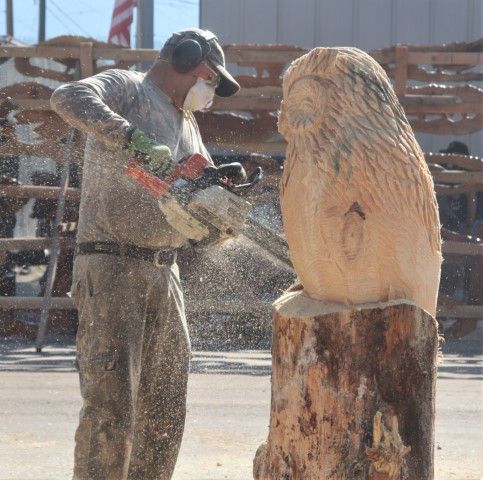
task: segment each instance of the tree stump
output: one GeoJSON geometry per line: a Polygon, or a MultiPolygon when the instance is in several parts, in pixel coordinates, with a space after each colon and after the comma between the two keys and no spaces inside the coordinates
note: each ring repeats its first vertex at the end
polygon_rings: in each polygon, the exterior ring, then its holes
{"type": "Polygon", "coordinates": [[[348,307],[338,304],[329,304],[309,298],[304,291],[286,293],[274,305],[272,394],[269,439],[258,449],[254,462],[254,479],[262,480],[433,480],[434,414],[436,363],[438,340],[436,320],[409,301],[401,300],[348,307]]]}

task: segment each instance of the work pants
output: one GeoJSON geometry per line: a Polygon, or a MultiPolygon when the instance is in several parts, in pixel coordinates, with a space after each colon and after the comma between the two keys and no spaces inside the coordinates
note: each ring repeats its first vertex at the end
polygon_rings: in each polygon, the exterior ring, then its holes
{"type": "Polygon", "coordinates": [[[78,255],[75,262],[72,293],[79,313],[79,327],[77,335],[77,356],[83,405],[76,434],[74,480],[167,480],[171,478],[179,450],[185,421],[187,380],[189,367],[190,347],[182,293],[177,266],[157,266],[143,260],[104,254],[78,255]]]}

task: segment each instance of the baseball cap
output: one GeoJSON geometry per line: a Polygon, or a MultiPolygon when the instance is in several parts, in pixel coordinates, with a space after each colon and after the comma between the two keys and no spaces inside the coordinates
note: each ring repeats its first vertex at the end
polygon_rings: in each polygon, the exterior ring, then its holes
{"type": "Polygon", "coordinates": [[[204,30],[197,28],[190,28],[192,29],[183,30],[175,33],[166,41],[165,46],[170,46],[175,47],[186,39],[192,39],[198,41],[202,50],[203,60],[208,60],[220,75],[220,82],[215,91],[216,95],[223,97],[228,97],[233,95],[239,91],[240,87],[238,83],[226,68],[225,56],[221,46],[215,34],[208,30],[204,30]]]}

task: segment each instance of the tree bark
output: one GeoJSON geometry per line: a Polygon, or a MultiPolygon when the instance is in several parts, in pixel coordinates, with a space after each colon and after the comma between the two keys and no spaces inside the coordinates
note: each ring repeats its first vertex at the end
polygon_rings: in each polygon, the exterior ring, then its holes
{"type": "Polygon", "coordinates": [[[254,462],[254,479],[262,480],[433,480],[434,416],[436,365],[438,343],[436,320],[414,304],[404,300],[347,307],[337,304],[327,304],[310,298],[302,291],[285,294],[274,305],[271,418],[268,440],[258,448],[254,462]]]}

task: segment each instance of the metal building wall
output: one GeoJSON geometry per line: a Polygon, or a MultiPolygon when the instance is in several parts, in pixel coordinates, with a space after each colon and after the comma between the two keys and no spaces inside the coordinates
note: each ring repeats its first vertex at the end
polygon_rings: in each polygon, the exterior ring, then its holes
{"type": "MultiPolygon", "coordinates": [[[[354,46],[366,50],[388,47],[397,43],[424,44],[439,44],[457,41],[471,41],[483,36],[483,0],[200,0],[200,26],[215,31],[223,43],[283,43],[309,48],[317,46],[354,46]]],[[[457,139],[468,144],[471,153],[483,156],[483,131],[472,135],[460,136],[417,134],[418,139],[424,151],[437,151],[446,146],[452,140],[457,139]]]]}

